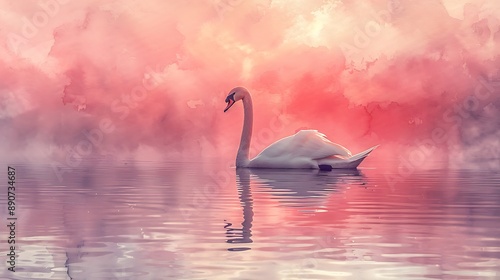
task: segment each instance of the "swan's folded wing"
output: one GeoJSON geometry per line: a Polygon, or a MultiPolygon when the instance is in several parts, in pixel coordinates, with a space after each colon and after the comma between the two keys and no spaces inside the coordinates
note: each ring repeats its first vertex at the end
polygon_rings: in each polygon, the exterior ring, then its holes
{"type": "Polygon", "coordinates": [[[337,155],[345,157],[350,157],[351,155],[350,151],[340,145],[333,143],[327,139],[325,135],[315,130],[302,130],[293,135],[282,139],[272,144],[260,153],[259,156],[274,157],[288,156],[293,157],[304,157],[314,159],[319,159],[337,155]]]}
{"type": "Polygon", "coordinates": [[[327,139],[325,135],[321,133],[316,130],[301,130],[294,135],[292,140],[291,145],[295,151],[294,153],[299,156],[309,157],[313,159],[318,159],[336,155],[344,157],[351,157],[351,152],[342,146],[334,143],[327,139]]]}

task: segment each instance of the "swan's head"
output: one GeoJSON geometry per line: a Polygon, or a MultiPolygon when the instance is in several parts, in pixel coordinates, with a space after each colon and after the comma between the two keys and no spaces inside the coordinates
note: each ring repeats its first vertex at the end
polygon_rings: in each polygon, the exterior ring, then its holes
{"type": "Polygon", "coordinates": [[[238,101],[243,99],[248,93],[248,92],[245,88],[241,87],[237,87],[233,89],[229,92],[229,93],[225,100],[225,101],[227,104],[226,108],[224,109],[224,113],[238,101]]]}

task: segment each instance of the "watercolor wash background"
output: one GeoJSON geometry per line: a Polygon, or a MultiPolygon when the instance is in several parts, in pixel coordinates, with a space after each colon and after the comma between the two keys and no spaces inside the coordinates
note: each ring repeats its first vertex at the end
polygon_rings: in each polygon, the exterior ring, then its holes
{"type": "MultiPolygon", "coordinates": [[[[74,1],[41,0],[27,2],[1,1],[0,90],[0,151],[4,162],[32,162],[52,165],[53,174],[41,173],[39,181],[54,186],[54,197],[37,194],[51,201],[73,203],[74,196],[59,192],[57,185],[69,178],[78,183],[93,177],[97,183],[133,181],[132,173],[99,175],[104,165],[94,169],[85,168],[100,160],[130,159],[168,161],[200,161],[209,166],[216,160],[232,165],[239,139],[242,116],[241,107],[223,115],[224,99],[228,90],[237,85],[246,86],[253,93],[256,111],[252,155],[277,139],[304,127],[318,129],[355,152],[376,144],[382,145],[369,157],[395,165],[397,172],[383,179],[393,187],[410,177],[417,169],[435,167],[478,167],[496,170],[500,165],[500,145],[498,141],[500,76],[499,72],[500,4],[490,1],[327,1],[263,1],[235,0],[201,1],[74,1]]],[[[190,221],[234,188],[234,169],[208,169],[201,182],[187,171],[167,174],[154,169],[155,176],[134,178],[161,185],[165,177],[184,182],[196,181],[180,207],[170,209],[179,220],[190,221]]],[[[72,210],[59,211],[58,205],[39,202],[43,211],[65,213],[70,217],[87,209],[82,192],[72,210]]],[[[300,260],[289,268],[294,276],[322,262],[315,250],[309,258],[300,260]]],[[[50,253],[45,245],[32,246],[38,237],[24,239],[23,255],[38,256],[50,253]]],[[[338,241],[326,233],[314,237],[314,250],[333,247],[338,241]]],[[[80,245],[78,237],[96,229],[89,219],[83,232],[69,233],[77,249],[80,245]]],[[[411,188],[392,188],[392,195],[416,191],[411,188]]],[[[108,208],[108,195],[99,195],[97,200],[108,208]]],[[[450,191],[436,183],[433,188],[449,195],[450,191]]],[[[34,278],[35,272],[25,271],[18,275],[34,278]]],[[[25,214],[23,224],[37,224],[25,214]]],[[[21,267],[29,267],[30,258],[24,258],[21,267]]],[[[354,251],[355,259],[365,257],[361,251],[354,251]]],[[[150,198],[159,197],[154,190],[149,190],[150,198]]],[[[463,239],[454,237],[451,247],[463,239]]],[[[274,206],[255,211],[269,212],[274,206]]],[[[64,259],[50,259],[64,265],[64,259]]],[[[236,216],[229,219],[237,225],[236,216]]],[[[134,210],[135,203],[125,210],[134,210]]]]}
{"type": "Polygon", "coordinates": [[[233,160],[239,138],[242,113],[240,108],[223,115],[224,99],[230,88],[242,84],[253,93],[256,111],[252,155],[277,139],[303,128],[319,129],[331,139],[357,152],[376,144],[382,145],[376,153],[379,160],[392,159],[400,169],[400,176],[391,180],[400,180],[417,168],[432,166],[438,161],[447,166],[458,167],[478,163],[480,167],[497,168],[499,164],[500,74],[498,69],[500,46],[500,4],[492,0],[444,1],[308,1],[228,0],[204,1],[86,1],[41,0],[25,2],[1,1],[0,90],[0,149],[5,160],[40,161],[51,164],[59,180],[64,180],[64,174],[93,159],[187,160],[200,161],[217,157],[229,162],[233,160]]]}

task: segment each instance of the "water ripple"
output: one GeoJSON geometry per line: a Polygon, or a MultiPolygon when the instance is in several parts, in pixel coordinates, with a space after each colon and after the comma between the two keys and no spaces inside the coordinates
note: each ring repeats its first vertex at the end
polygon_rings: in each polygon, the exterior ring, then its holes
{"type": "MultiPolygon", "coordinates": [[[[500,275],[500,175],[489,172],[437,170],[415,173],[396,185],[386,180],[398,171],[370,169],[359,171],[323,172],[308,170],[243,170],[215,164],[177,163],[150,164],[132,163],[127,165],[86,167],[68,174],[63,185],[50,175],[50,166],[22,166],[24,177],[19,179],[19,234],[19,271],[16,279],[115,279],[406,279],[497,279],[500,275]]],[[[10,279],[4,261],[0,279],[10,279]]],[[[5,246],[0,253],[6,256],[5,246]]]]}

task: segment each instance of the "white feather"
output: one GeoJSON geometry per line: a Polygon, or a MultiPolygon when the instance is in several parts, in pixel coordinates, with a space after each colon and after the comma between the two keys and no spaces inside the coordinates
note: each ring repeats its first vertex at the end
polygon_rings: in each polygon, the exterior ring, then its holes
{"type": "MultiPolygon", "coordinates": [[[[356,166],[352,167],[353,161],[348,160],[353,157],[350,151],[341,145],[334,143],[327,139],[325,135],[315,130],[301,130],[295,134],[277,141],[269,146],[248,163],[248,167],[259,168],[313,168],[317,169],[322,164],[329,165],[335,168],[355,168],[361,161],[357,162],[356,166]]],[[[365,151],[361,160],[369,154],[375,148],[365,151]]]]}

